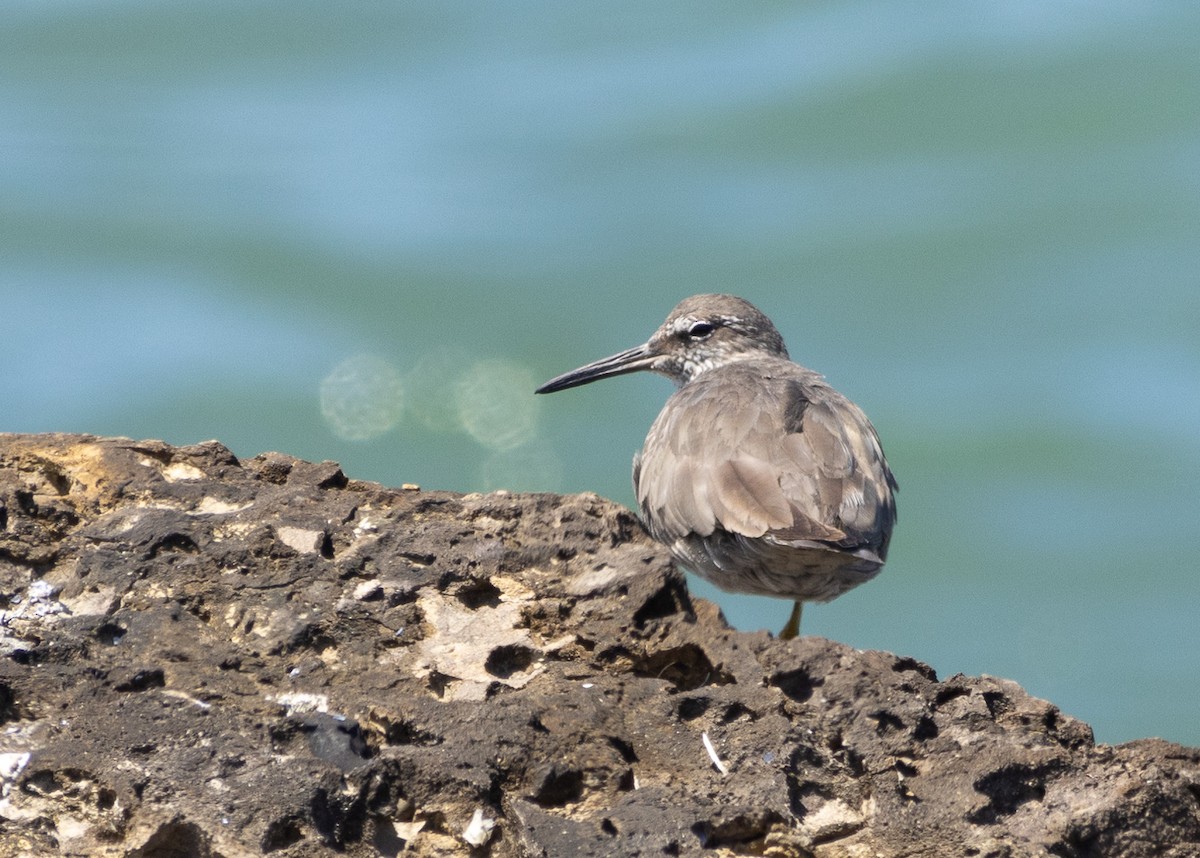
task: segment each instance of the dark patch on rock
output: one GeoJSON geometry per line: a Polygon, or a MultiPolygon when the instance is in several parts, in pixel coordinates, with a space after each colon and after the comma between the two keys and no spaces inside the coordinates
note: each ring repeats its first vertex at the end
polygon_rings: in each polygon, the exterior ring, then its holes
{"type": "Polygon", "coordinates": [[[120,692],[140,692],[155,688],[161,688],[165,686],[165,678],[164,671],[159,668],[135,668],[118,670],[118,676],[110,676],[114,690],[120,692]]]}
{"type": "Polygon", "coordinates": [[[231,858],[235,856],[535,856],[692,855],[853,856],[1193,856],[1200,853],[1200,752],[1156,740],[1097,747],[1087,726],[1002,679],[956,676],[943,680],[919,661],[810,638],[790,642],[729,630],[714,605],[690,599],[682,577],[627,511],[596,497],[399,491],[349,479],[334,462],[309,463],[275,452],[241,461],[215,441],[189,447],[82,436],[0,436],[0,725],[0,854],[231,858]],[[722,774],[703,745],[706,736],[727,774],[722,774]]]}

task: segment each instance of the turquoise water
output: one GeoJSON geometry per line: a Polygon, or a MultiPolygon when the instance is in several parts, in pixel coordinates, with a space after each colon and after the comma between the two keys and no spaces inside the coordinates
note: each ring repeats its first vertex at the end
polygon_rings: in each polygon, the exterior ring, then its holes
{"type": "MultiPolygon", "coordinates": [[[[341,462],[352,477],[436,488],[595,491],[630,505],[629,461],[670,389],[665,379],[629,377],[536,399],[532,387],[560,372],[642,341],[681,297],[706,290],[741,293],[773,317],[797,360],[821,371],[872,415],[901,484],[900,519],[887,570],[875,582],[805,614],[805,632],[917,656],[939,671],[1006,675],[1092,724],[1104,742],[1154,735],[1200,745],[1200,587],[1195,549],[1200,507],[1200,7],[1195,4],[960,3],[656,4],[262,3],[0,2],[0,390],[3,431],[90,431],[187,443],[216,437],[245,457],[268,449],[341,462]]],[[[781,627],[786,603],[720,594],[697,582],[739,628],[781,627]]]]}

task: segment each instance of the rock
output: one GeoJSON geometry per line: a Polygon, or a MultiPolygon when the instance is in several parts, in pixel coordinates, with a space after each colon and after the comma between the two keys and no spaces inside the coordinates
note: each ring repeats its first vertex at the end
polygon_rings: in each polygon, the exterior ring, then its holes
{"type": "Polygon", "coordinates": [[[655,855],[888,856],[1194,856],[1200,853],[1200,751],[1153,740],[1097,747],[1088,727],[1001,678],[955,676],[940,682],[931,668],[911,659],[811,638],[791,642],[730,630],[712,604],[690,599],[682,577],[628,511],[592,495],[462,495],[349,481],[334,463],[310,464],[273,452],[242,462],[216,442],[178,449],[159,442],[58,435],[0,437],[0,855],[174,856],[566,856],[655,855]]]}

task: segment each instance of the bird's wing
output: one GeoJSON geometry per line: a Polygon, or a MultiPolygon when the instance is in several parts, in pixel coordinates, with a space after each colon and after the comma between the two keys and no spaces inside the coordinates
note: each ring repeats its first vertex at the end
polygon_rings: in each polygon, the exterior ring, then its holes
{"type": "Polygon", "coordinates": [[[693,533],[708,537],[716,527],[754,539],[766,535],[778,542],[817,542],[851,546],[878,541],[880,496],[876,484],[883,479],[890,505],[890,477],[873,429],[859,410],[812,374],[802,370],[799,379],[782,373],[773,377],[726,374],[724,378],[702,376],[673,395],[652,428],[642,455],[635,465],[635,487],[640,505],[656,535],[677,539],[693,533]]]}
{"type": "MultiPolygon", "coordinates": [[[[862,410],[822,382],[789,383],[794,389],[787,396],[804,399],[806,404],[794,412],[775,454],[782,492],[789,498],[799,519],[809,518],[842,531],[842,536],[829,540],[845,548],[870,546],[883,554],[896,515],[893,494],[896,485],[875,430],[862,410]]],[[[772,532],[773,538],[784,540],[813,538],[782,529],[772,532]]]]}

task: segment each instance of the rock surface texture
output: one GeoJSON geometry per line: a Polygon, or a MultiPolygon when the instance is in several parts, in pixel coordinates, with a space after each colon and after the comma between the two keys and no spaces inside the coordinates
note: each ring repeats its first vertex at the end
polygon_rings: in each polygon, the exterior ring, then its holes
{"type": "Polygon", "coordinates": [[[0,856],[111,856],[544,856],[1200,856],[1200,751],[1153,740],[1097,747],[1087,726],[1004,680],[958,676],[941,681],[921,662],[810,638],[787,643],[728,629],[713,605],[690,599],[682,578],[629,512],[595,496],[469,495],[385,487],[347,479],[335,463],[314,464],[272,453],[241,462],[217,442],[176,449],[160,442],[58,435],[2,436],[0,448],[0,856]]]}

